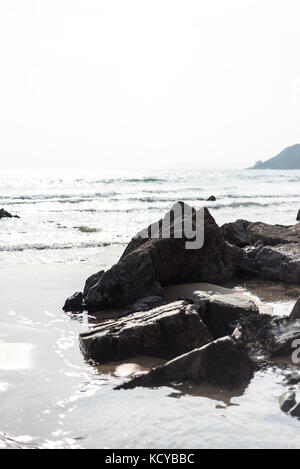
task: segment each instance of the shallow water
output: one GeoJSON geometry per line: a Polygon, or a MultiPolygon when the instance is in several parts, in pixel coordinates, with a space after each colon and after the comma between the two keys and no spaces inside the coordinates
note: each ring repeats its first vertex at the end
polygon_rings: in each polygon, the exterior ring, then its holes
{"type": "Polygon", "coordinates": [[[0,206],[13,213],[20,215],[21,219],[2,219],[0,229],[0,263],[8,264],[23,263],[75,263],[82,262],[98,264],[106,246],[121,250],[137,232],[163,216],[175,202],[181,199],[199,209],[208,197],[213,194],[218,199],[214,202],[205,202],[219,225],[244,217],[249,220],[283,224],[294,224],[300,205],[299,185],[300,181],[300,171],[259,171],[255,170],[225,171],[196,170],[192,171],[92,171],[60,171],[34,172],[0,171],[0,206]]]}
{"type": "MultiPolygon", "coordinates": [[[[278,398],[285,388],[281,383],[287,366],[282,364],[257,372],[249,385],[244,389],[237,389],[231,392],[205,385],[193,386],[185,385],[155,389],[113,390],[114,386],[124,381],[130,373],[153,365],[153,359],[144,360],[139,357],[128,364],[96,366],[84,360],[78,346],[78,333],[88,327],[87,316],[66,316],[60,308],[68,295],[81,287],[85,278],[95,270],[95,266],[87,264],[60,265],[29,265],[0,267],[1,297],[0,332],[0,447],[49,448],[227,448],[267,447],[278,448],[299,448],[299,421],[284,414],[279,409],[278,398]]],[[[238,291],[249,291],[279,311],[283,308],[291,308],[294,301],[293,295],[280,285],[269,284],[268,288],[253,284],[239,286],[238,291]],[[264,298],[272,289],[277,291],[275,297],[264,298]]]]}

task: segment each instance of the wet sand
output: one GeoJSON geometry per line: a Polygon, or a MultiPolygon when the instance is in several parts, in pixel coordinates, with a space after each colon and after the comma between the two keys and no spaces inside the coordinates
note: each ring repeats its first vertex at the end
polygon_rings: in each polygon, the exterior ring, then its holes
{"type": "MultiPolygon", "coordinates": [[[[114,448],[197,448],[214,447],[218,448],[251,447],[299,448],[299,422],[281,413],[278,404],[278,397],[286,389],[282,384],[282,373],[289,368],[285,362],[258,372],[246,388],[229,391],[204,385],[194,386],[187,384],[174,387],[164,387],[157,389],[139,389],[115,392],[113,388],[137,370],[146,370],[158,362],[155,358],[136,357],[132,360],[119,363],[96,365],[85,360],[79,349],[78,334],[92,325],[94,320],[85,314],[74,316],[64,314],[61,308],[66,297],[81,288],[87,276],[95,272],[95,266],[82,263],[69,265],[59,264],[51,265],[9,266],[0,268],[1,296],[0,313],[0,447],[77,448],[109,447],[114,448]]],[[[266,302],[266,289],[252,284],[250,294],[254,294],[266,305],[279,310],[291,308],[295,300],[293,296],[273,285],[270,298],[276,301],[266,302]],[[259,296],[263,290],[264,298],[259,296]]],[[[238,294],[249,294],[244,285],[234,287],[238,294]]]]}

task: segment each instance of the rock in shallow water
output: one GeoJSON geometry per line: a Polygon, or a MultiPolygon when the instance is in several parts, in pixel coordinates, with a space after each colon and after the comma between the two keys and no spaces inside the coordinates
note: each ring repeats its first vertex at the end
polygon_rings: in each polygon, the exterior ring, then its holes
{"type": "Polygon", "coordinates": [[[79,312],[83,310],[84,309],[83,296],[81,292],[77,292],[67,299],[62,309],[66,312],[79,312]]]}
{"type": "Polygon", "coordinates": [[[169,230],[166,230],[162,220],[144,230],[142,238],[139,234],[131,240],[118,263],[106,272],[90,277],[85,285],[84,294],[85,302],[89,305],[101,308],[132,305],[136,300],[149,296],[163,296],[162,287],[171,284],[201,281],[222,282],[230,279],[234,276],[236,269],[234,260],[239,254],[239,249],[226,243],[217,224],[206,208],[204,212],[204,227],[197,217],[195,209],[181,202],[174,207],[182,206],[182,215],[174,218],[174,209],[167,213],[163,222],[168,224],[169,230]],[[182,237],[176,237],[177,230],[189,221],[194,233],[201,233],[204,229],[204,245],[196,249],[187,249],[186,244],[189,240],[183,232],[182,237]],[[170,232],[170,236],[165,238],[166,231],[170,232]],[[158,230],[153,235],[154,227],[158,230]]]}
{"type": "Polygon", "coordinates": [[[212,384],[233,387],[249,381],[253,377],[254,366],[242,345],[234,340],[232,337],[227,336],[219,339],[176,358],[162,366],[157,367],[147,374],[136,377],[130,381],[116,388],[117,389],[128,389],[140,386],[159,386],[174,382],[190,381],[196,383],[203,381],[208,382],[212,384]]]}
{"type": "Polygon", "coordinates": [[[292,359],[292,355],[295,350],[300,347],[300,320],[297,319],[293,320],[285,320],[281,321],[277,324],[272,325],[271,332],[274,338],[273,350],[272,351],[272,356],[290,356],[292,359]]]}
{"type": "Polygon", "coordinates": [[[300,345],[300,320],[291,320],[287,317],[284,318],[267,314],[261,314],[242,318],[239,322],[233,334],[234,338],[242,342],[245,346],[249,355],[253,360],[268,359],[277,356],[288,357],[293,361],[295,358],[293,353],[297,354],[297,361],[300,357],[298,352],[300,345]]]}
{"type": "Polygon", "coordinates": [[[89,332],[80,334],[80,346],[87,357],[100,363],[125,359],[137,355],[146,355],[169,359],[212,341],[212,337],[193,305],[188,304],[182,300],[147,311],[134,313],[108,325],[97,327],[89,332]]]}
{"type": "Polygon", "coordinates": [[[259,314],[259,310],[253,301],[229,295],[217,294],[199,291],[195,291],[192,296],[192,298],[199,307],[199,313],[202,319],[208,328],[214,339],[229,335],[234,331],[237,321],[242,318],[255,314],[259,314]]]}
{"type": "Polygon", "coordinates": [[[0,210],[0,219],[3,218],[21,218],[17,215],[13,215],[6,211],[7,210],[1,209],[0,210]]]}

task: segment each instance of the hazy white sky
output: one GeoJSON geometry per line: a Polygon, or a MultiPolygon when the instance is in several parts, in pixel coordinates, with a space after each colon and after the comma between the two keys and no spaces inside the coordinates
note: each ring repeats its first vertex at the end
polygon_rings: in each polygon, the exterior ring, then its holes
{"type": "Polygon", "coordinates": [[[289,145],[300,142],[300,0],[294,0],[12,0],[0,0],[0,168],[44,167],[129,168],[173,168],[244,167],[274,155],[289,145]]]}

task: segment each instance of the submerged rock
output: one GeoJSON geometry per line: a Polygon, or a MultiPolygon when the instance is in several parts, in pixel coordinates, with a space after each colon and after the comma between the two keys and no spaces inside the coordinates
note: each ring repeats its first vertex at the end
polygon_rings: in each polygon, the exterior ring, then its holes
{"type": "Polygon", "coordinates": [[[131,240],[118,263],[106,272],[97,274],[88,279],[84,291],[85,304],[101,308],[132,305],[138,299],[150,296],[163,296],[163,287],[171,284],[201,281],[212,282],[221,282],[233,278],[236,272],[235,261],[239,254],[239,250],[225,241],[218,226],[208,210],[204,208],[204,225],[199,221],[193,208],[183,203],[178,203],[182,208],[182,214],[175,217],[173,209],[160,221],[144,230],[143,235],[139,234],[131,240]],[[177,238],[178,229],[186,223],[190,223],[193,233],[204,231],[204,245],[196,249],[186,249],[186,243],[191,240],[183,234],[177,238]],[[171,233],[169,237],[164,237],[167,231],[171,233]],[[168,225],[166,230],[166,219],[168,225]]]}
{"type": "Polygon", "coordinates": [[[204,381],[216,385],[232,387],[250,381],[253,375],[254,366],[241,344],[237,342],[231,337],[226,336],[178,357],[167,363],[154,369],[145,375],[141,375],[116,388],[119,389],[127,389],[139,386],[159,386],[174,382],[187,381],[197,383],[204,381]]]}
{"type": "Polygon", "coordinates": [[[125,359],[137,355],[145,355],[169,359],[212,341],[212,337],[194,306],[182,301],[178,301],[147,311],[137,312],[109,324],[97,327],[89,332],[80,334],[80,341],[81,349],[87,357],[100,363],[125,359]]]}
{"type": "Polygon", "coordinates": [[[196,305],[199,304],[199,313],[202,319],[208,328],[214,339],[229,335],[233,332],[239,319],[255,314],[259,314],[259,310],[253,301],[229,295],[211,293],[207,293],[200,291],[195,291],[192,297],[196,305]]]}
{"type": "Polygon", "coordinates": [[[0,219],[3,218],[21,218],[17,215],[13,215],[6,211],[7,210],[1,209],[0,210],[0,219]]]}

